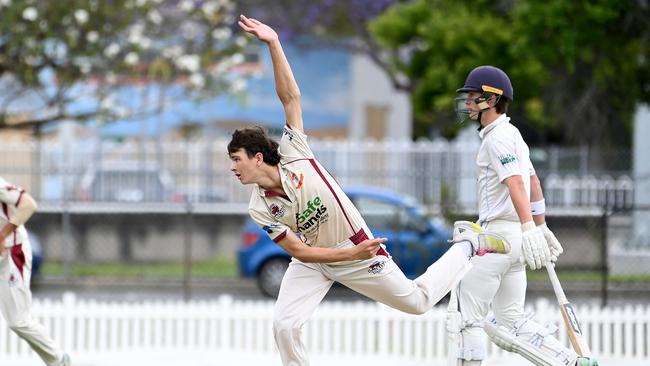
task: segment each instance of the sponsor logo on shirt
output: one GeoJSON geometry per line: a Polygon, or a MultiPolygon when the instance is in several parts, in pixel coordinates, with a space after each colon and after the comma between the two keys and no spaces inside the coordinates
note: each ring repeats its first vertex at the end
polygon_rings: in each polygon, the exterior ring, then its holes
{"type": "Polygon", "coordinates": [[[305,231],[311,228],[316,226],[322,222],[326,222],[328,218],[327,207],[322,204],[321,198],[317,196],[317,197],[312,200],[309,200],[306,205],[306,209],[300,213],[296,213],[296,219],[299,232],[300,231],[305,231]]]}
{"type": "Polygon", "coordinates": [[[498,157],[498,158],[503,166],[516,161],[517,159],[516,157],[510,154],[506,154],[508,155],[502,155],[498,157]]]}
{"type": "Polygon", "coordinates": [[[376,274],[381,273],[385,266],[385,261],[377,261],[370,265],[368,271],[369,273],[376,274]]]}
{"type": "Polygon", "coordinates": [[[284,215],[286,211],[284,207],[285,206],[280,206],[274,203],[273,202],[270,206],[270,211],[273,217],[278,218],[284,216],[284,215]]]}

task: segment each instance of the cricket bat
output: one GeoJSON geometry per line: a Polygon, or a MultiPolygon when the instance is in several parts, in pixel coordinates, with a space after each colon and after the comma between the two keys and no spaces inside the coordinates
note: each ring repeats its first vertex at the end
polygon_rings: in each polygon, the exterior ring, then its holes
{"type": "Polygon", "coordinates": [[[571,343],[576,353],[580,356],[587,357],[591,357],[591,351],[586,341],[580,324],[571,303],[567,299],[556,273],[553,264],[549,262],[545,265],[552,285],[559,304],[560,309],[569,337],[571,343]]]}

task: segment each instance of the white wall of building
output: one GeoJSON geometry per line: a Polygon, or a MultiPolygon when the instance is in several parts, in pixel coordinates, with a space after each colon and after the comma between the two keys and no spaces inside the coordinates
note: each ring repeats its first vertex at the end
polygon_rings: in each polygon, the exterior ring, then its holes
{"type": "Polygon", "coordinates": [[[650,228],[647,221],[650,216],[650,211],[646,210],[650,207],[650,158],[650,145],[648,141],[650,138],[650,107],[647,105],[642,105],[637,110],[634,122],[633,153],[633,174],[636,186],[635,193],[635,205],[641,209],[634,212],[634,222],[635,240],[643,242],[636,244],[649,249],[650,241],[650,228]]]}
{"type": "Polygon", "coordinates": [[[373,106],[386,108],[386,122],[385,131],[388,139],[412,139],[412,109],[410,99],[407,93],[395,90],[386,74],[365,55],[356,54],[352,56],[350,67],[351,77],[351,86],[352,110],[348,136],[352,139],[365,139],[369,129],[367,111],[368,106],[373,106]]]}
{"type": "Polygon", "coordinates": [[[637,189],[635,197],[635,204],[639,206],[650,206],[650,158],[650,144],[648,143],[650,138],[650,107],[646,105],[638,107],[634,122],[633,155],[633,168],[634,176],[637,182],[637,189]]]}

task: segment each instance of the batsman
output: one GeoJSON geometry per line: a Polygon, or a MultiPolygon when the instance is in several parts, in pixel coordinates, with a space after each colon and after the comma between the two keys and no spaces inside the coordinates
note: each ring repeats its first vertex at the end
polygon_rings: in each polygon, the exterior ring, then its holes
{"type": "Polygon", "coordinates": [[[523,311],[527,284],[525,265],[534,271],[554,262],[564,250],[545,222],[545,203],[541,186],[529,157],[529,149],[517,128],[511,124],[507,111],[509,103],[513,101],[513,86],[505,72],[494,66],[479,66],[470,72],[463,87],[457,90],[460,94],[456,101],[456,111],[460,121],[473,120],[480,124],[478,132],[481,142],[476,160],[479,210],[478,223],[471,225],[466,223],[465,227],[499,234],[507,240],[511,247],[511,253],[486,256],[474,256],[470,261],[473,267],[452,292],[447,315],[447,329],[450,341],[450,365],[479,366],[486,357],[486,332],[495,344],[504,349],[516,352],[536,365],[549,366],[596,366],[596,360],[579,355],[562,345],[554,336],[556,325],[541,326],[523,311]],[[496,319],[484,321],[491,306],[496,319]]]}

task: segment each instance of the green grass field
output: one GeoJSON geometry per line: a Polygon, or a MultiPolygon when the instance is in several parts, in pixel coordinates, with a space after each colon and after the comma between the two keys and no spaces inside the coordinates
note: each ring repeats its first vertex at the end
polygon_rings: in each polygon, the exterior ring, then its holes
{"type": "MultiPolygon", "coordinates": [[[[557,273],[560,280],[569,282],[572,281],[597,282],[602,281],[602,274],[597,271],[558,271],[557,273]]],[[[610,275],[608,279],[610,282],[621,283],[650,283],[650,274],[645,275],[610,275]]],[[[536,271],[527,271],[527,277],[529,282],[548,281],[548,275],[546,270],[540,270],[536,271]]]]}
{"type": "MultiPolygon", "coordinates": [[[[117,263],[71,264],[69,268],[70,274],[74,276],[115,277],[144,277],[177,278],[184,276],[183,264],[179,262],[169,263],[143,263],[139,262],[129,263],[117,263]]],[[[192,277],[203,278],[234,278],[238,276],[237,264],[234,259],[214,258],[209,260],[192,262],[192,277]]],[[[575,281],[598,282],[602,280],[602,274],[597,271],[558,271],[559,278],[563,281],[575,281]]],[[[620,283],[650,283],[650,273],[646,275],[610,275],[609,281],[620,283]]],[[[42,271],[43,275],[60,276],[64,274],[64,269],[61,263],[45,263],[42,271]]],[[[539,271],[526,271],[529,282],[548,281],[547,271],[539,271]]]]}
{"type": "MultiPolygon", "coordinates": [[[[112,277],[149,277],[176,278],[184,276],[184,269],[183,264],[179,262],[169,263],[144,263],[140,262],[128,263],[94,263],[90,264],[82,263],[69,265],[69,275],[76,276],[90,276],[99,277],[103,276],[112,277]]],[[[193,262],[191,268],[192,277],[219,278],[232,278],[237,276],[237,264],[233,259],[215,258],[209,260],[193,262]]],[[[42,271],[43,275],[59,276],[64,275],[64,266],[60,263],[49,262],[44,264],[42,271]]]]}

